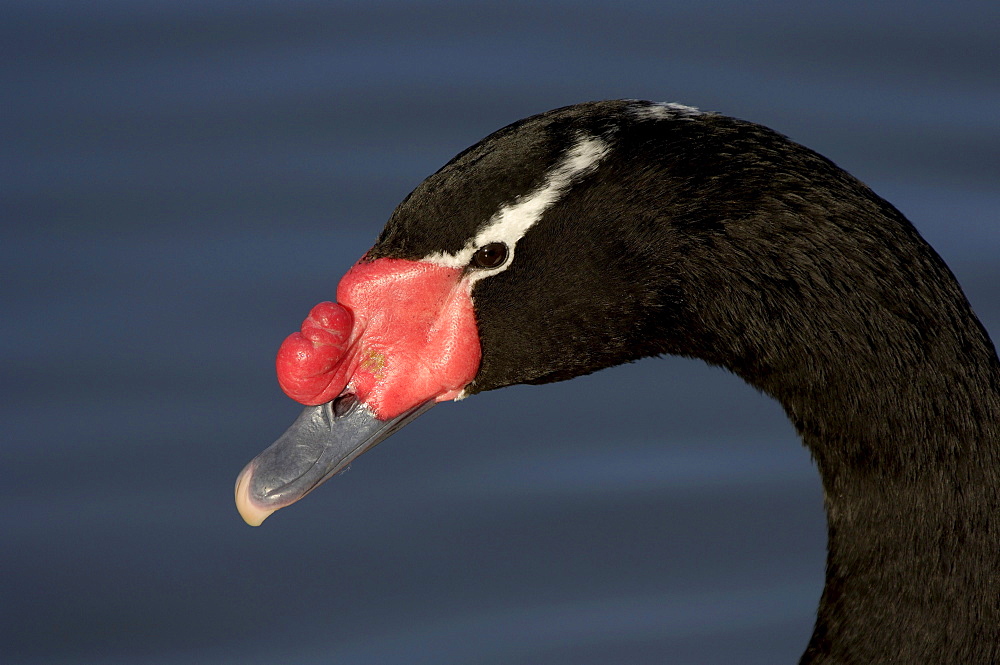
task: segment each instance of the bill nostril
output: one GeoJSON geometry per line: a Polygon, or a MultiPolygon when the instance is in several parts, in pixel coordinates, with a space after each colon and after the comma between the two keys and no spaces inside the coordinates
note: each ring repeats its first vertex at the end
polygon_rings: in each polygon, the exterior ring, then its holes
{"type": "Polygon", "coordinates": [[[339,418],[343,417],[352,411],[353,409],[358,403],[357,397],[351,393],[347,393],[333,401],[332,407],[335,416],[339,418]]]}

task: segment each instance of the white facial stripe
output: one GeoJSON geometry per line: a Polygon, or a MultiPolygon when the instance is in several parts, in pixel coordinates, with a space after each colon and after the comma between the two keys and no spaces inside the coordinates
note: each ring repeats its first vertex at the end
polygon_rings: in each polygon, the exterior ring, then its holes
{"type": "Polygon", "coordinates": [[[548,176],[544,185],[527,196],[512,204],[503,207],[483,230],[478,233],[472,245],[477,248],[492,242],[505,242],[512,251],[520,238],[540,219],[543,214],[569,187],[576,178],[592,170],[601,158],[607,154],[609,147],[605,141],[597,138],[587,137],[579,141],[568,153],[565,159],[548,176]]]}
{"type": "Polygon", "coordinates": [[[565,158],[547,174],[545,181],[539,188],[503,207],[494,215],[486,226],[461,250],[455,254],[438,252],[421,260],[449,267],[463,267],[469,263],[477,249],[492,242],[503,242],[509,247],[509,256],[504,265],[496,269],[476,271],[470,275],[470,282],[501,272],[511,265],[514,259],[516,244],[542,216],[546,210],[566,192],[576,180],[595,169],[600,160],[608,154],[611,146],[602,139],[590,136],[583,136],[566,154],[565,158]]]}
{"type": "Polygon", "coordinates": [[[689,118],[693,116],[706,114],[697,108],[676,103],[658,102],[651,102],[647,103],[640,103],[632,108],[633,115],[639,120],[656,120],[684,118],[689,118]]]}

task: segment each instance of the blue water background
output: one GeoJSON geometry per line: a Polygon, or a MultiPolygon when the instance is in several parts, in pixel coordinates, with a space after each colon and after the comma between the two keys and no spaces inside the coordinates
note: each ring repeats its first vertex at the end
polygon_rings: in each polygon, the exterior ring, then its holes
{"type": "Polygon", "coordinates": [[[622,96],[681,102],[767,124],[834,159],[900,208],[950,263],[988,329],[1000,338],[1000,9],[996,2],[437,2],[32,1],[0,3],[0,389],[0,662],[11,664],[506,663],[795,663],[808,640],[823,579],[825,529],[818,476],[778,406],[723,371],[682,359],[649,360],[558,385],[514,388],[438,407],[297,505],[251,530],[233,509],[232,484],[241,466],[281,433],[300,409],[275,386],[273,352],[315,302],[332,298],[340,274],[366,250],[398,201],[454,154],[493,130],[523,116],[578,101],[622,96]]]}

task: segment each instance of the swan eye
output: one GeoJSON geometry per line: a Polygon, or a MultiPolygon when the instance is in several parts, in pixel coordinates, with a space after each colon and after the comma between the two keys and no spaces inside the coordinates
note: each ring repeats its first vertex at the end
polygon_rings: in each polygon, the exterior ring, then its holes
{"type": "Polygon", "coordinates": [[[470,263],[471,267],[482,269],[489,269],[496,268],[504,264],[508,257],[509,253],[507,245],[501,242],[493,242],[480,247],[473,256],[470,263]]]}

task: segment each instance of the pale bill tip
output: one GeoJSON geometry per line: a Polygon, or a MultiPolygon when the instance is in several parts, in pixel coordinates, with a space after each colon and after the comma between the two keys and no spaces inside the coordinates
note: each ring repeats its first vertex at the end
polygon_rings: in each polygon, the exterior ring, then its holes
{"type": "Polygon", "coordinates": [[[253,470],[253,463],[249,463],[243,470],[237,478],[235,489],[235,500],[237,508],[241,516],[248,525],[255,527],[260,525],[275,510],[262,508],[254,503],[249,496],[249,490],[250,480],[253,470]]]}

